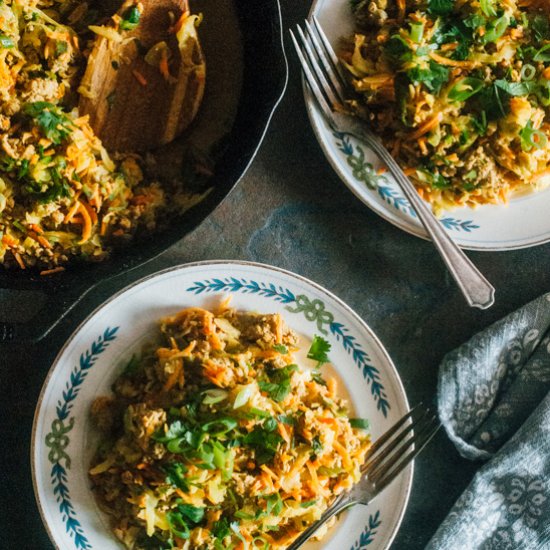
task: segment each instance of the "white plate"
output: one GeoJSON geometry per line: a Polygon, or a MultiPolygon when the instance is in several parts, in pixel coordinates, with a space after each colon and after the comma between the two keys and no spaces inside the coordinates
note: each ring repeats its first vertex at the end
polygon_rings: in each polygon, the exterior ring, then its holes
{"type": "MultiPolygon", "coordinates": [[[[74,333],[56,358],[42,389],[34,419],[31,455],[35,493],[43,521],[53,542],[59,549],[106,550],[121,548],[110,532],[106,518],[96,505],[88,483],[87,472],[96,445],[89,421],[89,408],[96,396],[109,394],[111,385],[123,366],[155,332],[159,318],[189,306],[213,307],[223,296],[232,295],[232,306],[239,309],[282,313],[289,326],[304,336],[322,335],[332,343],[330,357],[358,415],[370,419],[372,437],[376,439],[408,411],[408,403],[399,377],[388,355],[374,333],[349,307],[327,291],[306,279],[282,270],[258,264],[220,261],[190,264],[166,270],[135,283],[114,296],[92,314],[74,333]]],[[[368,507],[356,507],[345,515],[321,547],[336,550],[378,550],[388,548],[396,533],[404,513],[412,482],[412,468],[409,468],[368,507]]]]}
{"type": "MultiPolygon", "coordinates": [[[[377,156],[362,143],[347,135],[337,135],[331,130],[318,110],[307,88],[305,98],[311,124],[325,155],[341,179],[359,199],[378,214],[396,226],[416,236],[427,238],[426,233],[407,200],[391,175],[378,176],[377,171],[382,165],[377,156]],[[374,185],[374,189],[368,188],[367,183],[374,185]]],[[[550,187],[537,193],[531,193],[511,199],[509,205],[484,205],[475,209],[461,208],[442,213],[441,222],[457,244],[465,249],[488,251],[518,249],[537,245],[550,241],[550,187]]],[[[319,20],[332,45],[336,48],[341,37],[353,34],[353,23],[349,0],[315,0],[311,11],[319,20]]]]}

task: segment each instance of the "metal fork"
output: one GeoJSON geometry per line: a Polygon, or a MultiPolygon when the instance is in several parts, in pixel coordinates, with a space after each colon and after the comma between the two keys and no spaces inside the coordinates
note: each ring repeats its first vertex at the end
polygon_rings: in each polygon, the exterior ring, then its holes
{"type": "Polygon", "coordinates": [[[423,409],[419,405],[410,411],[382,436],[375,441],[367,454],[365,462],[362,468],[362,478],[351,490],[339,496],[317,521],[306,529],[286,550],[296,550],[309,540],[322,525],[335,515],[356,504],[366,505],[371,501],[401,473],[404,469],[424,448],[440,428],[440,424],[435,414],[423,409]]]}
{"type": "Polygon", "coordinates": [[[386,165],[412,206],[422,224],[428,233],[447,267],[471,307],[483,309],[489,308],[494,302],[494,288],[450,237],[417,192],[414,186],[379,139],[366,125],[364,121],[358,119],[346,108],[347,100],[351,95],[343,70],[335,53],[315,16],[311,25],[306,19],[304,30],[297,26],[298,41],[292,30],[290,33],[301,63],[304,75],[318,106],[333,130],[349,134],[365,142],[369,148],[375,152],[386,165]]]}

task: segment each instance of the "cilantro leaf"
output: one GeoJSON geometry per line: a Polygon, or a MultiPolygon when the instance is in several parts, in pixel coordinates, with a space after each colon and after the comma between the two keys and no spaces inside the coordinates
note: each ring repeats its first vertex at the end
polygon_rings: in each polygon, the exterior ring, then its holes
{"type": "Polygon", "coordinates": [[[267,515],[279,516],[282,511],[283,507],[283,501],[279,493],[275,493],[268,495],[264,496],[266,503],[266,511],[267,515]]]}
{"type": "Polygon", "coordinates": [[[183,539],[188,539],[190,535],[189,525],[193,526],[201,522],[204,517],[205,511],[205,507],[196,507],[185,503],[181,503],[173,510],[167,512],[166,516],[171,533],[183,539]]]}
{"type": "Polygon", "coordinates": [[[522,96],[527,95],[533,91],[536,87],[536,83],[527,81],[525,82],[509,82],[503,79],[494,81],[494,85],[498,87],[505,92],[511,96],[522,96]]]}
{"type": "Polygon", "coordinates": [[[422,68],[417,66],[407,71],[407,75],[412,83],[423,83],[429,91],[438,93],[441,88],[449,79],[449,69],[446,67],[437,63],[430,59],[429,66],[426,68],[422,68]]]}
{"type": "Polygon", "coordinates": [[[166,482],[177,487],[185,492],[189,492],[189,483],[185,476],[187,469],[185,465],[180,462],[172,462],[162,466],[162,470],[166,473],[166,482]]]}
{"type": "Polygon", "coordinates": [[[55,144],[59,144],[69,136],[72,130],[73,123],[69,117],[59,107],[48,102],[36,102],[26,104],[23,108],[23,113],[33,118],[43,132],[45,136],[55,144]]]}
{"type": "Polygon", "coordinates": [[[288,354],[288,348],[284,345],[280,344],[276,344],[272,346],[273,350],[278,352],[282,354],[288,354]]]}
{"type": "Polygon", "coordinates": [[[192,523],[196,524],[200,522],[204,518],[205,512],[205,507],[196,507],[190,504],[182,503],[183,504],[178,504],[177,508],[181,515],[185,518],[192,523]]]}
{"type": "Polygon", "coordinates": [[[275,402],[282,402],[288,395],[291,389],[291,384],[290,382],[292,373],[298,370],[298,365],[293,364],[280,368],[271,370],[269,374],[269,381],[265,380],[260,380],[258,383],[260,390],[266,392],[275,402]]]}
{"type": "Polygon", "coordinates": [[[413,53],[408,44],[400,35],[394,33],[386,43],[383,49],[385,55],[393,64],[398,66],[402,63],[407,62],[412,60],[413,53]]]}
{"type": "Polygon", "coordinates": [[[538,14],[533,16],[530,20],[529,26],[531,30],[536,41],[539,42],[550,39],[550,22],[547,15],[538,14]]]}
{"type": "Polygon", "coordinates": [[[315,335],[313,339],[312,343],[307,355],[308,358],[317,361],[321,364],[329,362],[328,353],[331,349],[331,345],[328,341],[323,338],[319,336],[315,335]]]}
{"type": "Polygon", "coordinates": [[[316,382],[318,384],[323,386],[327,386],[327,384],[323,377],[321,372],[317,369],[315,369],[311,371],[311,376],[312,380],[316,382]]]}
{"type": "Polygon", "coordinates": [[[453,12],[454,4],[454,0],[428,0],[428,12],[433,15],[447,15],[453,12]]]}
{"type": "Polygon", "coordinates": [[[311,442],[311,446],[314,454],[317,455],[322,451],[323,447],[320,440],[320,439],[318,435],[314,437],[313,438],[311,442]]]}
{"type": "Polygon", "coordinates": [[[272,432],[265,430],[261,425],[256,425],[252,431],[243,438],[243,443],[255,450],[255,460],[259,466],[260,465],[268,463],[272,461],[283,439],[277,432],[272,432]]]}
{"type": "Polygon", "coordinates": [[[227,536],[229,535],[230,531],[229,522],[226,517],[222,517],[222,518],[214,523],[212,529],[212,534],[215,538],[219,540],[223,540],[227,536]]]}
{"type": "Polygon", "coordinates": [[[272,399],[277,402],[282,402],[287,396],[291,388],[290,384],[290,380],[286,379],[278,383],[274,382],[260,381],[258,383],[260,390],[265,392],[269,394],[272,399]]]}

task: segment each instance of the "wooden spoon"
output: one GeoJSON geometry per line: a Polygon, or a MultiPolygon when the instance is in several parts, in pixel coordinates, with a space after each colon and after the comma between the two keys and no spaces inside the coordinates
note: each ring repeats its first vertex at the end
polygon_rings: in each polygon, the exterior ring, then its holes
{"type": "MultiPolygon", "coordinates": [[[[195,29],[193,16],[189,15],[188,0],[141,0],[137,6],[142,11],[137,26],[134,30],[116,30],[114,24],[105,32],[114,38],[97,35],[79,90],[81,97],[79,104],[80,113],[89,115],[91,126],[109,151],[128,152],[150,150],[173,140],[192,122],[199,108],[204,92],[206,70],[203,54],[195,29]]],[[[131,12],[135,17],[136,4],[135,0],[127,0],[116,14],[123,20],[132,19],[131,12]]]]}

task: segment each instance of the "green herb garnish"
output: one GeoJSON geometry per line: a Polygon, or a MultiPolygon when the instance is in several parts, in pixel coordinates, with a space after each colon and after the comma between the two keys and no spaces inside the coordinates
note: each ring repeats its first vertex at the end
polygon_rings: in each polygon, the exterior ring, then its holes
{"type": "Polygon", "coordinates": [[[312,343],[307,355],[308,358],[313,360],[318,361],[319,365],[329,362],[328,353],[331,349],[331,345],[328,341],[323,338],[319,336],[315,335],[313,339],[312,343]]]}

